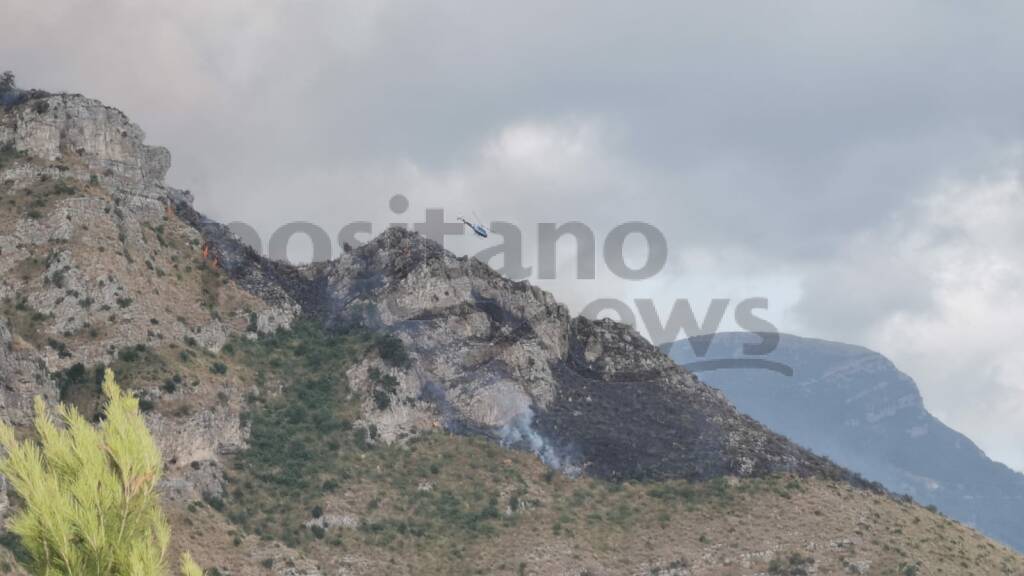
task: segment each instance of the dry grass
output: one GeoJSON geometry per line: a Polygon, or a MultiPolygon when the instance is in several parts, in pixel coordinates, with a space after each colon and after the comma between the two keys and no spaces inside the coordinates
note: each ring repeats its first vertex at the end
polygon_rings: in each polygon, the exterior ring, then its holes
{"type": "MultiPolygon", "coordinates": [[[[825,480],[779,477],[751,480],[721,479],[706,483],[668,482],[619,484],[555,474],[531,454],[509,451],[483,439],[435,432],[389,446],[372,442],[372,432],[355,425],[361,400],[343,382],[344,366],[372,349],[363,333],[333,337],[301,324],[298,331],[255,343],[239,343],[230,369],[261,382],[264,393],[286,383],[281,394],[263,396],[253,404],[250,417],[281,429],[263,441],[298,441],[298,445],[240,455],[229,475],[228,496],[216,505],[224,514],[199,504],[178,517],[223,524],[219,531],[237,535],[239,559],[257,552],[243,552],[254,543],[281,542],[315,560],[327,574],[742,574],[1015,575],[1024,573],[1021,557],[972,530],[914,504],[825,480]],[[328,386],[310,389],[310,382],[325,378],[328,386]],[[328,519],[324,530],[309,526],[328,519]]],[[[227,571],[270,574],[273,569],[247,560],[226,560],[220,544],[202,548],[203,537],[195,537],[203,556],[227,571]]]]}

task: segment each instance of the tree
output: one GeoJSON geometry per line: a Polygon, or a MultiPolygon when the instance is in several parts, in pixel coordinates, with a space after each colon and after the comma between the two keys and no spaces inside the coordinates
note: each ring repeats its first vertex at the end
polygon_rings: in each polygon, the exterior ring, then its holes
{"type": "Polygon", "coordinates": [[[8,92],[16,88],[15,75],[10,71],[4,71],[0,76],[0,93],[8,92]]]}
{"type": "MultiPolygon", "coordinates": [[[[55,423],[42,399],[36,397],[34,426],[39,440],[19,441],[10,425],[0,423],[0,443],[7,453],[0,461],[0,473],[6,476],[25,504],[8,525],[32,558],[27,569],[38,576],[157,576],[165,574],[165,556],[171,535],[155,489],[162,473],[162,457],[141,416],[136,396],[117,387],[113,372],[107,368],[102,388],[107,398],[103,421],[94,427],[72,407],[61,404],[58,409],[61,423],[55,423]]],[[[181,558],[181,573],[185,576],[202,576],[203,572],[187,553],[181,558]]]]}

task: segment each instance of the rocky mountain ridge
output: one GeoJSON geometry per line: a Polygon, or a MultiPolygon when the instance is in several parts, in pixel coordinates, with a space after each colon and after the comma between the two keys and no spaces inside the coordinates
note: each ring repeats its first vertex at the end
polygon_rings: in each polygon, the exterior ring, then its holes
{"type": "Polygon", "coordinates": [[[623,325],[574,318],[551,295],[528,284],[505,279],[479,261],[456,256],[418,235],[394,228],[334,261],[302,267],[266,260],[192,206],[191,195],[163,183],[170,159],[168,151],[145,144],[143,132],[118,111],[79,95],[34,93],[4,103],[0,129],[0,405],[4,418],[24,425],[33,395],[72,403],[93,415],[98,401],[94,375],[109,365],[138,396],[167,462],[163,496],[176,533],[205,564],[228,574],[530,573],[535,574],[719,574],[819,566],[821,571],[950,566],[969,558],[986,574],[1011,573],[1019,558],[942,518],[868,489],[857,477],[766,429],[623,325]],[[290,465],[311,469],[310,475],[282,478],[290,465]],[[917,530],[927,531],[934,545],[915,548],[917,530]]]}
{"type": "MultiPolygon", "coordinates": [[[[288,294],[308,312],[331,325],[361,324],[400,337],[411,357],[413,369],[395,376],[401,380],[398,396],[411,402],[395,402],[392,409],[379,414],[367,405],[367,415],[387,443],[440,423],[447,429],[480,433],[509,445],[532,450],[552,466],[612,479],[683,478],[698,480],[730,475],[745,477],[784,472],[856,480],[840,468],[797,447],[735,410],[722,396],[679,367],[629,327],[613,322],[574,318],[551,295],[527,283],[507,280],[479,261],[453,255],[434,242],[400,228],[391,228],[375,239],[331,262],[294,269],[258,260],[234,238],[209,231],[210,248],[230,276],[266,295],[288,294]]],[[[367,367],[359,366],[348,376],[356,382],[363,381],[367,367]]]]}

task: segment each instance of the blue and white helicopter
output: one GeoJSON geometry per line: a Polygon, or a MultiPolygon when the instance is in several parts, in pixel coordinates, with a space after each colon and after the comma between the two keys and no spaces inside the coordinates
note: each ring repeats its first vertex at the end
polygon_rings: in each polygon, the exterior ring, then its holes
{"type": "MultiPolygon", "coordinates": [[[[481,224],[477,224],[469,221],[463,217],[459,217],[458,220],[465,224],[467,226],[478,236],[484,238],[488,238],[488,231],[486,227],[481,224]]],[[[477,217],[478,221],[480,219],[477,217]]]]}

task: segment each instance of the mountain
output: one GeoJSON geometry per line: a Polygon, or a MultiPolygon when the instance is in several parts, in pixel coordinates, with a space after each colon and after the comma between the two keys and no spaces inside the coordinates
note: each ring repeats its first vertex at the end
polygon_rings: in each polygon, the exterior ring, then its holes
{"type": "MultiPolygon", "coordinates": [[[[24,427],[34,395],[71,404],[93,419],[100,401],[96,375],[111,366],[122,385],[134,391],[166,459],[161,490],[178,545],[219,574],[504,574],[958,573],[966,565],[976,574],[1020,573],[1023,558],[964,526],[879,490],[854,474],[766,429],[622,324],[574,318],[549,293],[502,277],[479,261],[454,255],[421,236],[395,228],[329,262],[300,266],[266,260],[192,206],[192,195],[165,184],[170,152],[144,143],[144,133],[117,110],[79,95],[31,91],[6,99],[0,124],[0,407],[4,418],[24,427]]],[[[19,550],[16,539],[3,535],[7,567],[19,550]]]]}
{"type": "MultiPolygon", "coordinates": [[[[783,335],[774,352],[757,358],[792,368],[793,376],[765,369],[729,369],[701,372],[701,378],[724,393],[741,410],[798,443],[898,493],[907,494],[1014,547],[1024,551],[1024,476],[988,458],[970,439],[943,424],[926,410],[916,383],[882,355],[864,348],[840,343],[783,335]]],[[[683,366],[704,360],[744,358],[743,345],[760,342],[760,337],[749,333],[723,333],[714,336],[707,354],[698,358],[688,340],[674,343],[670,356],[683,366]]]]}

